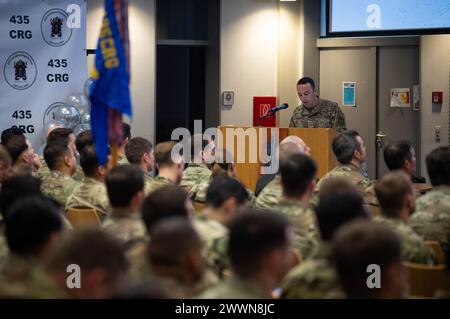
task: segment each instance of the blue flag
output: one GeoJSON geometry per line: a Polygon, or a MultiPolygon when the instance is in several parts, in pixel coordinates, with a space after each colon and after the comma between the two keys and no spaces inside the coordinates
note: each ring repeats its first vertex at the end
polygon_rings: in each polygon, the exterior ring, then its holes
{"type": "Polygon", "coordinates": [[[130,79],[129,68],[129,49],[128,26],[128,4],[126,0],[105,0],[105,14],[101,28],[100,34],[96,51],[95,66],[93,77],[94,81],[92,85],[90,94],[91,102],[91,125],[95,142],[97,155],[100,164],[105,165],[107,158],[109,148],[108,144],[120,146],[122,142],[122,113],[132,117],[132,110],[129,86],[130,79]]]}

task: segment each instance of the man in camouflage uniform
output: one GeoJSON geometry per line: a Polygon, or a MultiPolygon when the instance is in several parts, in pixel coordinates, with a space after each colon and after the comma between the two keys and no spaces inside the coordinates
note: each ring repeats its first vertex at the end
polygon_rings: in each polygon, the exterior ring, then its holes
{"type": "Polygon", "coordinates": [[[183,149],[184,154],[190,151],[190,161],[187,167],[184,171],[181,181],[181,186],[185,188],[188,191],[189,195],[193,201],[197,201],[197,194],[202,186],[209,182],[211,178],[211,171],[206,164],[213,164],[212,155],[214,151],[214,147],[213,144],[203,138],[202,134],[197,134],[192,136],[187,145],[191,148],[189,150],[183,149]]]}
{"type": "Polygon", "coordinates": [[[223,274],[223,271],[229,267],[229,263],[226,252],[228,241],[228,225],[232,217],[248,204],[248,194],[245,188],[236,180],[230,177],[218,177],[212,181],[207,193],[205,207],[193,222],[196,229],[200,235],[203,243],[203,255],[208,266],[221,278],[223,274]]]}
{"type": "Polygon", "coordinates": [[[292,154],[284,157],[280,163],[281,182],[283,191],[283,197],[278,204],[273,207],[274,210],[282,213],[290,220],[294,233],[294,248],[298,249],[304,259],[308,258],[313,252],[317,243],[317,234],[316,219],[314,211],[310,208],[309,203],[315,187],[315,175],[317,171],[317,165],[310,157],[304,154],[292,154]]]}
{"type": "Polygon", "coordinates": [[[43,267],[44,262],[60,236],[63,229],[59,208],[56,204],[46,198],[29,197],[18,201],[10,207],[6,221],[6,237],[10,251],[11,252],[2,265],[0,272],[0,298],[57,298],[62,296],[45,273],[43,267]]]}
{"type": "Polygon", "coordinates": [[[140,137],[135,137],[130,140],[125,149],[125,153],[128,161],[131,165],[138,165],[144,173],[145,184],[144,189],[148,190],[153,179],[150,175],[155,161],[154,158],[153,146],[151,142],[144,138],[140,137]]]}
{"type": "Polygon", "coordinates": [[[302,104],[295,109],[291,118],[289,127],[308,128],[332,128],[339,132],[346,130],[345,116],[337,103],[319,98],[317,94],[317,90],[315,86],[314,80],[308,77],[304,77],[297,82],[297,92],[302,104]]]}
{"type": "MultiPolygon", "coordinates": [[[[59,142],[67,144],[69,148],[73,151],[76,158],[79,152],[76,146],[76,139],[72,129],[57,127],[48,133],[46,140],[46,144],[54,143],[55,142],[59,142]]],[[[50,170],[47,164],[43,158],[41,158],[42,165],[37,172],[37,176],[42,180],[45,180],[50,174],[50,170]]],[[[72,176],[73,179],[77,181],[83,181],[84,177],[83,171],[79,165],[77,165],[75,173],[72,176]]]]}
{"type": "Polygon", "coordinates": [[[359,218],[368,219],[368,215],[363,205],[363,200],[361,195],[356,192],[338,192],[324,195],[320,197],[319,204],[316,210],[317,221],[319,226],[321,239],[317,248],[311,258],[301,263],[290,271],[283,281],[281,297],[291,299],[316,298],[335,298],[344,296],[338,281],[336,272],[332,262],[332,258],[331,241],[337,229],[348,222],[359,218]]]}
{"type": "MultiPolygon", "coordinates": [[[[278,172],[274,179],[267,184],[262,190],[257,197],[255,205],[260,208],[272,208],[279,203],[282,197],[282,188],[280,180],[280,176],[278,172]]],[[[288,136],[282,140],[276,152],[276,161],[277,159],[279,164],[285,156],[286,157],[291,154],[299,153],[303,153],[309,156],[310,154],[310,148],[306,145],[302,139],[296,136],[288,136]]]]}
{"type": "Polygon", "coordinates": [[[65,207],[68,199],[72,192],[80,184],[71,177],[75,173],[76,167],[76,159],[72,149],[67,146],[67,144],[59,142],[52,142],[54,143],[47,144],[44,150],[44,157],[47,164],[50,169],[50,175],[42,180],[41,189],[43,194],[53,198],[60,203],[61,207],[65,207]]]}
{"type": "Polygon", "coordinates": [[[272,297],[272,293],[279,285],[282,278],[292,266],[291,231],[288,220],[282,215],[268,210],[251,209],[235,216],[230,223],[230,230],[228,251],[233,272],[232,276],[227,278],[198,297],[202,298],[225,299],[264,299],[272,297]]]}
{"type": "Polygon", "coordinates": [[[111,213],[101,225],[102,229],[118,240],[126,250],[130,249],[135,245],[141,242],[145,242],[149,239],[140,212],[140,206],[144,196],[143,188],[144,188],[143,172],[137,167],[128,165],[120,165],[112,169],[106,177],[106,185],[111,208],[111,213]]]}
{"type": "Polygon", "coordinates": [[[438,241],[442,247],[447,256],[450,254],[450,245],[449,241],[450,227],[450,146],[444,146],[436,149],[426,156],[426,161],[427,169],[433,189],[418,199],[416,207],[416,213],[412,215],[410,222],[411,227],[426,240],[438,241]]]}
{"type": "Polygon", "coordinates": [[[432,252],[421,237],[413,231],[411,227],[407,224],[410,215],[415,210],[415,196],[411,181],[408,175],[400,171],[392,171],[384,176],[375,186],[375,191],[383,213],[374,220],[393,229],[399,236],[402,240],[402,248],[405,259],[411,262],[425,264],[434,264],[434,256],[432,252]]]}
{"type": "Polygon", "coordinates": [[[364,197],[365,203],[371,205],[378,205],[372,181],[361,174],[361,169],[366,159],[366,148],[364,142],[357,132],[353,130],[348,130],[341,133],[334,138],[332,144],[333,151],[337,159],[340,164],[320,179],[316,188],[316,192],[320,192],[322,186],[325,181],[332,178],[341,177],[349,178],[360,190],[364,197]]]}
{"type": "Polygon", "coordinates": [[[71,208],[94,208],[99,213],[99,217],[104,220],[109,212],[109,201],[107,191],[104,182],[105,177],[110,168],[108,162],[106,166],[99,165],[96,154],[94,145],[88,145],[83,148],[80,155],[80,161],[85,177],[82,183],[75,189],[68,199],[66,206],[66,209],[71,208]]]}
{"type": "Polygon", "coordinates": [[[158,170],[158,174],[152,182],[145,186],[145,194],[147,195],[162,187],[172,185],[179,185],[183,174],[183,170],[184,166],[183,160],[181,156],[176,156],[176,158],[172,158],[172,150],[176,143],[177,142],[171,141],[158,143],[155,147],[155,164],[158,170]]]}

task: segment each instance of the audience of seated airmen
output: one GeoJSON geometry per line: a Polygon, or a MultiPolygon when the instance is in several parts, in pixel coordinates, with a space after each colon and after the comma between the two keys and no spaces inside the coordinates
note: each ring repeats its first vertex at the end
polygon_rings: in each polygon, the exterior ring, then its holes
{"type": "Polygon", "coordinates": [[[70,208],[92,208],[96,210],[101,220],[104,220],[107,216],[110,210],[109,200],[105,184],[105,178],[108,172],[112,168],[109,159],[106,166],[100,165],[97,158],[94,145],[86,145],[80,153],[80,166],[82,167],[85,178],[81,184],[75,188],[69,197],[66,204],[66,210],[70,208]]]}
{"type": "Polygon", "coordinates": [[[177,143],[172,141],[158,143],[155,147],[155,151],[154,154],[156,166],[158,170],[158,175],[147,185],[145,191],[147,195],[154,191],[162,187],[172,185],[179,185],[183,174],[184,164],[183,159],[181,155],[172,155],[172,151],[177,143]]]}
{"type": "Polygon", "coordinates": [[[50,174],[42,179],[41,189],[43,194],[52,198],[59,202],[62,207],[65,207],[68,199],[72,192],[80,183],[72,178],[72,177],[76,170],[77,165],[75,156],[72,149],[67,144],[60,141],[56,141],[46,145],[44,152],[44,158],[50,170],[50,174]]]}
{"type": "Polygon", "coordinates": [[[125,149],[125,153],[128,161],[130,164],[139,166],[144,174],[145,184],[144,188],[145,194],[149,193],[151,182],[152,184],[153,179],[150,174],[151,174],[155,161],[154,157],[153,146],[151,142],[144,138],[140,137],[133,137],[128,143],[125,149]]]}
{"type": "Polygon", "coordinates": [[[426,156],[426,165],[433,189],[418,199],[416,205],[416,212],[410,220],[410,224],[413,229],[426,240],[438,241],[442,247],[447,257],[450,253],[450,244],[449,240],[450,228],[450,146],[443,146],[434,150],[426,156]]]}
{"type": "Polygon", "coordinates": [[[386,174],[375,186],[375,191],[380,204],[382,213],[373,220],[393,229],[399,236],[402,240],[402,249],[406,260],[411,262],[425,264],[434,264],[434,255],[430,248],[425,243],[423,239],[407,224],[410,216],[415,211],[415,196],[410,177],[402,171],[397,170],[386,174]]]}

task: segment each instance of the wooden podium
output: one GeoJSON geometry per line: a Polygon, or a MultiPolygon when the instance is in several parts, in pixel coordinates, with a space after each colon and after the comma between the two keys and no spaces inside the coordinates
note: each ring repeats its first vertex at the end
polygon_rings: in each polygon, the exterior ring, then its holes
{"type": "Polygon", "coordinates": [[[233,152],[236,165],[236,171],[239,178],[249,189],[254,190],[260,175],[261,164],[259,155],[260,153],[260,138],[265,134],[260,130],[265,130],[268,143],[277,136],[273,130],[278,130],[278,142],[290,135],[294,135],[300,137],[311,149],[311,156],[316,162],[318,166],[318,170],[317,177],[320,178],[332,169],[338,164],[331,147],[332,141],[336,134],[334,130],[329,128],[284,128],[260,127],[218,126],[222,136],[222,145],[220,139],[217,144],[217,148],[226,148],[227,140],[234,137],[234,148],[233,152]],[[249,145],[255,143],[258,155],[256,163],[250,156],[249,151],[249,145]],[[239,144],[238,139],[233,133],[241,132],[247,132],[244,143],[239,144]],[[239,162],[237,154],[242,153],[243,147],[245,151],[245,161],[239,162]]]}

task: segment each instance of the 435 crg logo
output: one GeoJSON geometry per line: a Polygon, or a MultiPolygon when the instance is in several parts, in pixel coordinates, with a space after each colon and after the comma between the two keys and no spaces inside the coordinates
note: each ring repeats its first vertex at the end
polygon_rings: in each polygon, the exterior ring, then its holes
{"type": "Polygon", "coordinates": [[[41,24],[41,31],[44,41],[51,46],[56,47],[62,46],[67,43],[70,39],[72,35],[72,28],[68,26],[70,26],[69,14],[65,11],[59,8],[55,8],[46,12],[42,19],[41,24]]]}
{"type": "Polygon", "coordinates": [[[22,51],[18,51],[9,56],[4,66],[4,76],[7,83],[13,88],[19,90],[23,90],[27,89],[33,85],[37,77],[37,69],[36,64],[34,60],[31,55],[26,52],[22,51]]]}

